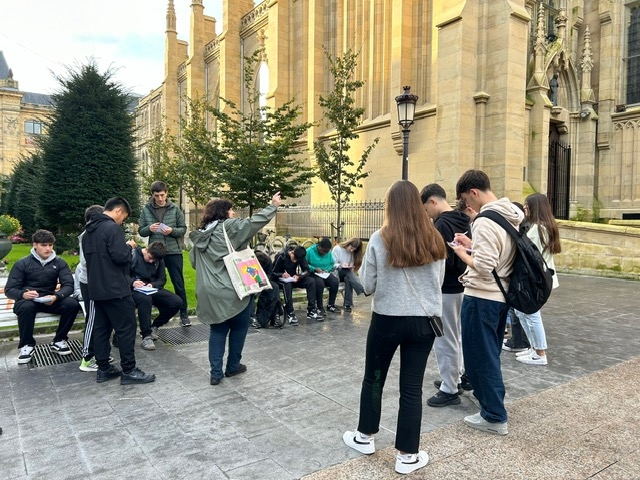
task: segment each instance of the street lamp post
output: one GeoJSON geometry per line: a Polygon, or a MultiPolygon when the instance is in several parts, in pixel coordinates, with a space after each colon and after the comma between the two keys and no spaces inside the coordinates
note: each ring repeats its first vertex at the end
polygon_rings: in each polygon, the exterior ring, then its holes
{"type": "Polygon", "coordinates": [[[410,93],[410,86],[403,86],[404,92],[395,98],[398,110],[398,120],[403,129],[403,150],[402,173],[402,180],[408,180],[408,145],[410,129],[409,128],[414,122],[415,107],[419,96],[410,93]]]}

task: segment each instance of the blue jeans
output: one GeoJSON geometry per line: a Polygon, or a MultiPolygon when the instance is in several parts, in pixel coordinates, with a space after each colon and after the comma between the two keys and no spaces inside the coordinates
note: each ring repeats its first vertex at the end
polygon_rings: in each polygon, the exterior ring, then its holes
{"type": "Polygon", "coordinates": [[[544,328],[540,311],[535,312],[532,314],[528,314],[515,310],[515,314],[520,321],[522,328],[527,336],[532,347],[537,350],[547,350],[547,344],[545,330],[544,328]]]}
{"type": "Polygon", "coordinates": [[[507,414],[504,404],[505,389],[501,369],[500,355],[504,336],[508,307],[505,303],[464,295],[461,313],[462,342],[465,370],[470,382],[474,387],[474,393],[481,406],[481,415],[487,422],[498,423],[507,421],[507,414]]]}
{"type": "Polygon", "coordinates": [[[370,435],[378,432],[381,416],[382,394],[387,374],[396,350],[400,346],[400,367],[399,384],[400,396],[395,445],[398,450],[407,453],[418,453],[422,416],[422,388],[427,359],[432,348],[435,336],[426,317],[380,315],[374,312],[367,336],[365,370],[360,399],[360,409],[358,431],[370,435]]]}
{"type": "Polygon", "coordinates": [[[226,366],[226,373],[234,373],[239,367],[243,349],[250,322],[251,301],[244,310],[237,315],[221,323],[210,325],[209,348],[209,359],[211,368],[210,373],[211,378],[221,379],[223,376],[222,366],[226,343],[228,334],[229,342],[229,349],[226,366]]]}

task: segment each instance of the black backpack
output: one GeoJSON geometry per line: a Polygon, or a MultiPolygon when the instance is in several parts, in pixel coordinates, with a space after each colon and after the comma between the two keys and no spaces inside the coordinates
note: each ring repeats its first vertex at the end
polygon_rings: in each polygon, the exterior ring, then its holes
{"type": "Polygon", "coordinates": [[[492,273],[508,305],[526,314],[538,312],[547,301],[552,291],[554,270],[548,267],[541,253],[535,245],[526,234],[526,228],[517,230],[501,215],[494,211],[488,210],[479,214],[478,217],[486,217],[500,225],[514,240],[516,245],[516,254],[513,265],[513,270],[510,277],[509,290],[505,290],[495,270],[492,273]]]}

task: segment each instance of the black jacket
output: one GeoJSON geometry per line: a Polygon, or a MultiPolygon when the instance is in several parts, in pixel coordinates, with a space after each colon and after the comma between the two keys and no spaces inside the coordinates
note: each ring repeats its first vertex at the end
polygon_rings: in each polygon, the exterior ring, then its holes
{"type": "Polygon", "coordinates": [[[130,280],[131,284],[136,280],[141,280],[146,284],[150,283],[155,288],[163,288],[166,282],[166,276],[164,260],[157,260],[153,263],[145,262],[142,250],[142,247],[137,247],[132,250],[132,258],[130,270],[130,280]]]}
{"type": "Polygon", "coordinates": [[[86,259],[89,299],[96,301],[107,300],[126,297],[131,295],[130,269],[131,259],[131,248],[126,244],[123,230],[114,220],[105,214],[94,214],[86,226],[86,232],[82,240],[83,253],[86,259]]]}
{"type": "MultiPolygon", "coordinates": [[[[469,216],[458,210],[452,210],[441,213],[435,220],[434,225],[447,243],[453,240],[455,233],[462,233],[466,232],[469,237],[470,227],[469,216]]],[[[457,278],[463,274],[467,266],[455,253],[447,244],[447,258],[446,263],[445,276],[442,287],[442,293],[460,293],[464,291],[464,287],[457,278]]]]}
{"type": "Polygon", "coordinates": [[[302,279],[310,274],[308,264],[305,258],[301,259],[299,263],[294,263],[291,259],[288,252],[283,250],[276,256],[273,267],[273,272],[271,277],[274,281],[281,277],[286,272],[291,276],[297,275],[302,279]]]}
{"type": "Polygon", "coordinates": [[[67,263],[62,259],[57,256],[43,266],[39,259],[35,258],[32,254],[21,259],[15,263],[11,270],[5,286],[5,293],[6,297],[17,301],[23,300],[22,295],[28,289],[37,291],[40,296],[54,295],[61,300],[73,294],[74,290],[74,281],[73,276],[67,263]],[[60,282],[60,289],[57,293],[55,289],[60,282]]]}

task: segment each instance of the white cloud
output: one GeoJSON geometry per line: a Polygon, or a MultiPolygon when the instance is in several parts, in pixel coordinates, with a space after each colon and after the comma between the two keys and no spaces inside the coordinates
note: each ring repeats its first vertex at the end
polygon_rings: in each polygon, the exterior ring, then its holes
{"type": "MultiPolygon", "coordinates": [[[[164,72],[164,55],[167,0],[112,0],[108,1],[88,0],[21,0],[3,3],[0,19],[0,49],[19,84],[20,90],[41,93],[53,93],[59,85],[52,74],[65,76],[66,68],[86,63],[88,58],[94,58],[102,71],[111,68],[115,71],[114,79],[133,92],[145,94],[162,83],[164,72]]],[[[174,0],[177,18],[178,38],[189,40],[190,0],[174,0]]],[[[204,0],[205,14],[217,18],[218,28],[222,23],[222,0],[204,0]]]]}

